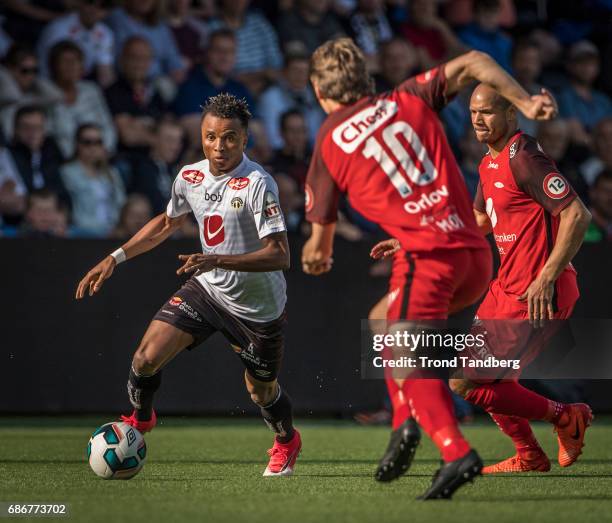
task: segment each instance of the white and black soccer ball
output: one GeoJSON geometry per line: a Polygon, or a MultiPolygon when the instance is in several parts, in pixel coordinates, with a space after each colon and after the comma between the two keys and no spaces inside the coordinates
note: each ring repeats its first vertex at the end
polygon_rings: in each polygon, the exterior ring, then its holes
{"type": "Polygon", "coordinates": [[[135,428],[124,422],[113,422],[102,425],[92,435],[87,446],[87,456],[89,464],[94,473],[105,479],[129,479],[135,476],[142,468],[146,459],[146,445],[142,434],[135,428]]]}

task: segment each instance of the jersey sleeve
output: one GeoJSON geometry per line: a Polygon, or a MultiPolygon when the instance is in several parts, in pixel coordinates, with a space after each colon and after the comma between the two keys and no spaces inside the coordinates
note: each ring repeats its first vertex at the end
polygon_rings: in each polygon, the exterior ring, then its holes
{"type": "Polygon", "coordinates": [[[185,196],[185,184],[182,179],[180,172],[173,184],[171,192],[171,197],[166,210],[166,214],[171,218],[175,218],[192,211],[191,207],[185,196]]]}
{"type": "Polygon", "coordinates": [[[522,144],[518,142],[516,154],[512,155],[512,145],[510,152],[510,168],[517,186],[525,192],[546,210],[554,216],[558,214],[578,196],[567,180],[558,170],[555,164],[541,149],[538,143],[533,138],[526,138],[522,144]]]}
{"type": "Polygon", "coordinates": [[[415,96],[421,99],[432,109],[437,112],[441,110],[451,101],[452,97],[448,97],[446,93],[447,87],[447,80],[445,74],[445,64],[441,64],[434,68],[410,78],[402,83],[397,88],[398,92],[406,92],[415,96]]]}
{"type": "Polygon", "coordinates": [[[305,216],[307,221],[323,225],[336,222],[337,218],[340,190],[327,167],[322,155],[321,138],[317,140],[306,178],[306,188],[305,216]]]}
{"type": "Polygon", "coordinates": [[[272,177],[268,176],[256,179],[250,194],[250,203],[258,233],[260,239],[272,234],[287,231],[279,200],[279,194],[277,185],[272,177]]]}
{"type": "Polygon", "coordinates": [[[485,203],[480,180],[479,179],[476,192],[473,203],[473,208],[482,213],[486,212],[486,205],[485,203]]]}

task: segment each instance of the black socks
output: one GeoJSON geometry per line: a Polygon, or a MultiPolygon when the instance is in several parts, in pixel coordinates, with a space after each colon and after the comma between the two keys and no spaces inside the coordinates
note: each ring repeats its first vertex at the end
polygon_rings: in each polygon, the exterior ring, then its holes
{"type": "Polygon", "coordinates": [[[161,383],[161,371],[151,376],[145,376],[137,374],[131,366],[127,386],[129,398],[136,412],[136,417],[138,421],[149,421],[152,416],[152,408],[154,395],[161,383]]]}
{"type": "Polygon", "coordinates": [[[286,443],[292,439],[294,434],[292,415],[292,406],[290,398],[281,388],[278,384],[278,392],[276,398],[268,405],[261,407],[261,413],[266,423],[276,434],[276,439],[281,443],[286,443]]]}

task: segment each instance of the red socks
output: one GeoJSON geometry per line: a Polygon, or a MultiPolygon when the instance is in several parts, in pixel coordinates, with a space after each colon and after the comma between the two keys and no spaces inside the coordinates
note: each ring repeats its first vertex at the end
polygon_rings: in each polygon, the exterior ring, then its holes
{"type": "Polygon", "coordinates": [[[410,409],[408,402],[408,398],[402,387],[401,389],[392,377],[387,377],[386,382],[389,395],[392,405],[392,430],[396,430],[411,416],[410,409]]]}
{"type": "Polygon", "coordinates": [[[490,413],[519,417],[528,420],[545,420],[557,425],[567,410],[566,405],[548,399],[524,387],[515,381],[498,383],[482,384],[472,390],[466,395],[466,399],[472,403],[479,406],[490,413]]]}
{"type": "Polygon", "coordinates": [[[455,415],[451,397],[447,385],[440,379],[408,379],[404,384],[404,391],[408,397],[413,416],[418,423],[431,438],[440,451],[444,461],[448,462],[461,458],[469,452],[470,447],[460,432],[455,415]]]}
{"type": "Polygon", "coordinates": [[[533,433],[529,423],[526,419],[513,416],[509,416],[491,413],[491,416],[502,432],[511,438],[519,455],[523,457],[531,458],[534,450],[539,453],[543,452],[538,442],[533,433]]]}

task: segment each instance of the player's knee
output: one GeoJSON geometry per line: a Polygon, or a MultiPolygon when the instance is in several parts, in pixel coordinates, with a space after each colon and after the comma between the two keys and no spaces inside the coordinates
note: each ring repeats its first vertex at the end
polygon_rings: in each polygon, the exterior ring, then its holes
{"type": "Polygon", "coordinates": [[[163,360],[159,355],[159,351],[156,351],[154,345],[149,342],[142,342],[133,356],[132,365],[135,371],[139,374],[146,375],[150,375],[154,374],[160,370],[162,366],[163,360]]]}
{"type": "Polygon", "coordinates": [[[465,398],[474,387],[475,385],[470,380],[464,379],[449,379],[449,385],[452,391],[456,394],[464,398],[465,398]]]}
{"type": "Polygon", "coordinates": [[[252,401],[256,404],[260,406],[264,406],[268,405],[275,399],[276,391],[276,383],[271,383],[269,384],[259,384],[251,386],[249,391],[252,401]]]}

